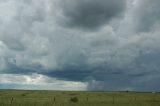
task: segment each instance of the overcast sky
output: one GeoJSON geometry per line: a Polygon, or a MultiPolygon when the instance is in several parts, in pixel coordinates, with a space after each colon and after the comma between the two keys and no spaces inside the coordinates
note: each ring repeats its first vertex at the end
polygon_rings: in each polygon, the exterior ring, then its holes
{"type": "Polygon", "coordinates": [[[23,89],[68,90],[125,90],[148,91],[160,91],[160,10],[160,0],[0,0],[0,89],[23,89]]]}

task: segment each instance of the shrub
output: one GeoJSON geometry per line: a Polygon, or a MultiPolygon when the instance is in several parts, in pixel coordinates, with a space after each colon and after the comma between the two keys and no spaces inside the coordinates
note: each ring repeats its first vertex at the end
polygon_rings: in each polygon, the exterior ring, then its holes
{"type": "Polygon", "coordinates": [[[26,96],[26,94],[24,93],[20,96],[26,96]]]}
{"type": "Polygon", "coordinates": [[[73,97],[69,100],[72,102],[78,102],[78,98],[77,97],[73,97]]]}

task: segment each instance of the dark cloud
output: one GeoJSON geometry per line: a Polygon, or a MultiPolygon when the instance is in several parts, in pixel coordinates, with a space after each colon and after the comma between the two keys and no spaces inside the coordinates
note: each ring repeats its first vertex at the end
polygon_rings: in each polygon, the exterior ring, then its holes
{"type": "Polygon", "coordinates": [[[159,83],[158,81],[160,76],[158,75],[151,75],[136,77],[132,77],[124,75],[120,76],[122,77],[116,77],[118,76],[110,77],[112,78],[108,80],[104,81],[100,81],[92,80],[89,82],[88,89],[92,91],[104,91],[102,90],[107,91],[135,91],[159,91],[160,87],[158,83],[159,83]],[[111,82],[110,80],[111,80],[113,81],[111,82]]]}
{"type": "MultiPolygon", "coordinates": [[[[28,77],[34,73],[44,76],[60,79],[64,81],[66,80],[78,82],[88,82],[88,90],[149,90],[159,90],[159,84],[158,86],[160,70],[159,64],[160,50],[159,44],[160,38],[159,23],[158,14],[155,13],[159,1],[152,2],[148,0],[136,1],[138,0],[98,0],[100,1],[92,0],[81,0],[77,1],[71,0],[62,1],[54,0],[28,0],[30,1],[23,0],[20,2],[16,0],[9,0],[5,1],[0,1],[0,23],[0,74],[11,74],[11,76],[15,74],[24,75],[28,75],[28,77]],[[148,5],[153,7],[148,6],[148,11],[142,8],[148,5]],[[57,24],[57,20],[65,25],[65,26],[57,24]],[[84,29],[94,29],[99,28],[99,30],[81,30],[84,29]],[[125,14],[124,17],[119,18],[120,14],[125,14]],[[156,14],[153,18],[151,14],[156,14]],[[142,33],[137,34],[138,30],[142,33]],[[127,1],[127,7],[125,6],[127,1]],[[147,82],[151,82],[148,85],[147,82]]],[[[5,79],[0,81],[5,81],[5,79]]]]}
{"type": "Polygon", "coordinates": [[[60,8],[62,12],[62,17],[63,15],[61,22],[68,27],[80,27],[86,29],[92,29],[100,27],[106,24],[106,23],[119,16],[123,13],[126,7],[126,0],[90,0],[79,0],[81,1],[70,0],[62,1],[64,0],[59,0],[59,2],[60,8]]]}

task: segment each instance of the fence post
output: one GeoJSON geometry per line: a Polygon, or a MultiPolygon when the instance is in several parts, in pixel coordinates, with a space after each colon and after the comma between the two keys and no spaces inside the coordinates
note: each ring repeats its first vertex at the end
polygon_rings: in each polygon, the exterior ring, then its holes
{"type": "Polygon", "coordinates": [[[115,104],[115,99],[113,95],[113,104],[115,104]]]}
{"type": "Polygon", "coordinates": [[[54,103],[56,99],[54,96],[54,103]]]}
{"type": "Polygon", "coordinates": [[[12,97],[11,99],[10,106],[12,106],[14,98],[12,97]]]}
{"type": "Polygon", "coordinates": [[[55,96],[52,100],[52,103],[55,104],[56,99],[55,96]]]}

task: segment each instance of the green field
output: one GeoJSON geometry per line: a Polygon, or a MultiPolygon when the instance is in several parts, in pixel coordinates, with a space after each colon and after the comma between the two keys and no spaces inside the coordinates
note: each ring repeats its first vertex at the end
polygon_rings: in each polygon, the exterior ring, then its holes
{"type": "Polygon", "coordinates": [[[0,90],[0,106],[160,106],[160,93],[145,93],[127,92],[78,92],[52,91],[28,91],[8,90],[0,90]]]}

